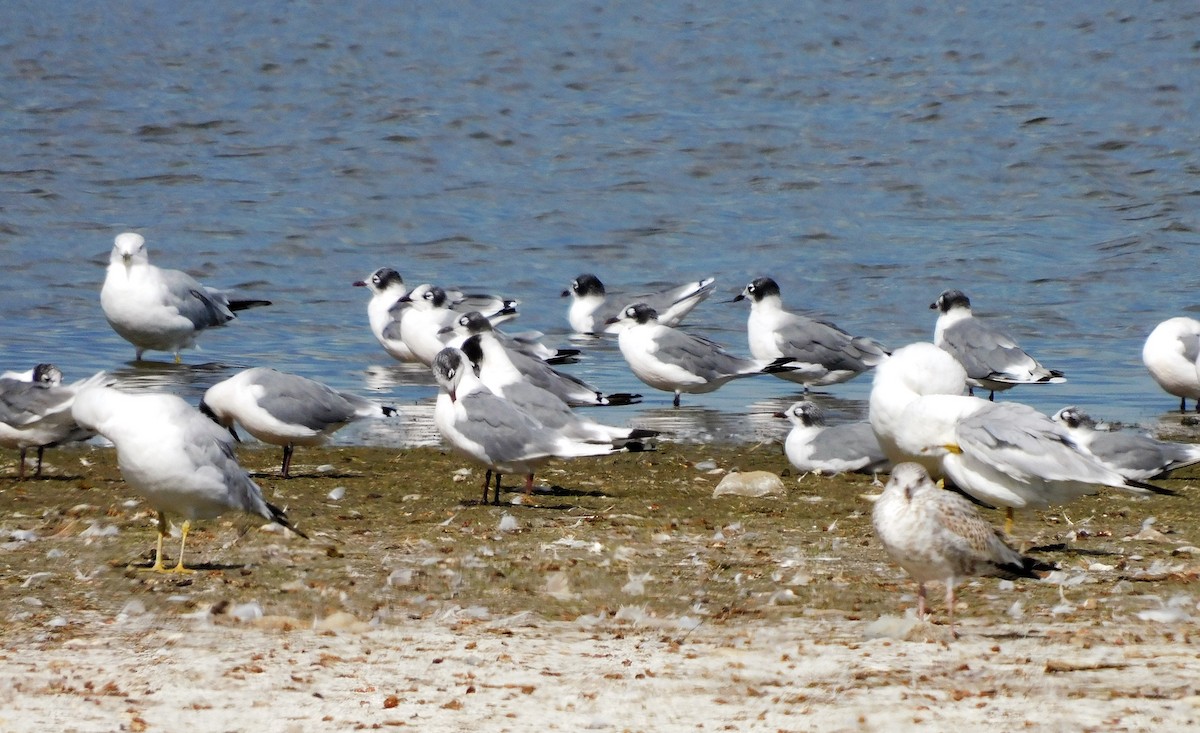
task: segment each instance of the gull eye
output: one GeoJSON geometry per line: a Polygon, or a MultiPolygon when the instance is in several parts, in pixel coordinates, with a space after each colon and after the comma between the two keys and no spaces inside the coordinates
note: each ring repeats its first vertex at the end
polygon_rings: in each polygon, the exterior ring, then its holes
{"type": "Polygon", "coordinates": [[[426,300],[431,300],[433,299],[433,295],[432,291],[427,291],[423,294],[423,298],[426,300]]]}
{"type": "Polygon", "coordinates": [[[465,315],[458,318],[458,325],[465,327],[469,325],[470,319],[465,315]]]}

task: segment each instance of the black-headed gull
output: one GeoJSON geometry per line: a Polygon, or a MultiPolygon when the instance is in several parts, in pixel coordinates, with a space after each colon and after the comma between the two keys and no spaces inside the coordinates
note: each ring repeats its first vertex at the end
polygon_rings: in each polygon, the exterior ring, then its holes
{"type": "Polygon", "coordinates": [[[1061,409],[1052,416],[1055,421],[1063,425],[1075,441],[1104,464],[1131,480],[1144,480],[1164,478],[1174,470],[1200,463],[1200,444],[1162,441],[1146,435],[1127,431],[1099,429],[1094,419],[1077,406],[1069,406],[1061,409]]]}
{"type": "Polygon", "coordinates": [[[1066,381],[1061,371],[1047,369],[1018,346],[1013,338],[985,321],[973,315],[968,297],[961,290],[946,290],[928,307],[939,311],[934,333],[934,343],[952,354],[966,369],[968,386],[989,389],[991,399],[996,391],[1006,390],[1016,385],[1060,383],[1066,381]]]}
{"type": "MultiPolygon", "coordinates": [[[[409,292],[402,277],[394,268],[382,267],[374,271],[364,280],[353,282],[353,286],[367,288],[371,295],[367,308],[369,323],[372,333],[383,348],[394,358],[403,362],[421,362],[404,341],[400,332],[400,318],[409,303],[399,301],[409,292]]],[[[498,318],[499,314],[515,313],[516,300],[481,294],[465,294],[457,290],[445,290],[446,298],[450,308],[460,313],[476,311],[498,318]]]]}
{"type": "Polygon", "coordinates": [[[785,412],[775,413],[776,417],[789,419],[792,426],[784,442],[785,453],[791,465],[799,471],[830,475],[846,472],[871,474],[888,470],[890,463],[881,448],[869,423],[864,421],[827,426],[823,412],[817,404],[805,400],[794,403],[785,412]]]}
{"type": "Polygon", "coordinates": [[[488,390],[479,380],[470,361],[458,348],[445,348],[435,356],[431,369],[440,388],[434,412],[435,426],[453,450],[487,467],[483,487],[483,503],[487,503],[488,488],[493,472],[496,476],[494,502],[499,503],[501,475],[514,473],[524,475],[526,495],[532,493],[533,473],[537,467],[554,457],[562,458],[607,455],[618,450],[611,444],[590,443],[572,439],[546,427],[512,403],[488,390]]]}
{"type": "MultiPolygon", "coordinates": [[[[518,348],[508,351],[511,361],[530,383],[549,391],[568,404],[574,407],[591,406],[618,406],[639,403],[643,397],[639,393],[605,393],[579,378],[551,367],[547,361],[531,356],[518,348]]],[[[452,330],[454,334],[447,342],[447,346],[458,346],[471,335],[494,330],[490,322],[479,312],[471,312],[459,316],[452,330]]]]}
{"type": "Polygon", "coordinates": [[[608,304],[605,286],[595,274],[585,273],[574,279],[567,290],[562,291],[562,297],[572,297],[572,302],[568,309],[568,321],[575,332],[582,334],[598,334],[604,332],[606,322],[620,313],[626,305],[642,302],[657,310],[661,323],[672,326],[678,325],[688,313],[713,292],[715,278],[710,277],[676,286],[662,291],[623,298],[622,303],[608,304]]]}
{"type": "Polygon", "coordinates": [[[679,406],[681,393],[705,393],[714,391],[733,379],[776,373],[793,369],[786,358],[778,360],[755,360],[738,357],[726,352],[722,346],[708,339],[685,332],[660,323],[655,310],[643,302],[625,308],[620,315],[609,320],[609,326],[618,332],[619,349],[636,377],[653,388],[674,393],[673,404],[679,406]]]}
{"type": "MultiPolygon", "coordinates": [[[[435,355],[443,348],[448,337],[446,328],[452,328],[459,314],[454,310],[449,296],[444,289],[424,282],[402,297],[397,304],[405,306],[398,314],[399,335],[419,362],[430,366],[435,355]]],[[[515,305],[509,304],[496,313],[484,314],[494,326],[515,317],[517,313],[515,305]]]]}
{"type": "Polygon", "coordinates": [[[459,347],[475,367],[479,379],[488,389],[512,403],[548,428],[574,440],[618,444],[636,451],[644,446],[639,442],[658,436],[658,431],[606,425],[586,417],[575,411],[555,394],[528,381],[513,363],[510,353],[491,330],[469,336],[459,347]]]}
{"type": "Polygon", "coordinates": [[[773,360],[787,356],[796,369],[775,374],[780,378],[803,384],[806,388],[837,384],[847,381],[870,369],[887,357],[887,351],[880,343],[865,337],[855,337],[831,323],[789,312],[783,309],[779,285],[770,277],[760,277],[749,283],[733,301],[749,299],[751,307],[747,322],[747,332],[750,352],[757,360],[773,360]]]}
{"type": "Polygon", "coordinates": [[[26,453],[29,448],[37,448],[37,461],[34,476],[41,476],[45,448],[88,439],[96,433],[77,425],[70,410],[78,393],[83,388],[102,383],[107,378],[103,372],[69,385],[60,385],[61,373],[54,365],[43,364],[34,368],[30,377],[38,381],[28,381],[0,377],[0,446],[19,450],[18,480],[24,479],[26,453]]]}

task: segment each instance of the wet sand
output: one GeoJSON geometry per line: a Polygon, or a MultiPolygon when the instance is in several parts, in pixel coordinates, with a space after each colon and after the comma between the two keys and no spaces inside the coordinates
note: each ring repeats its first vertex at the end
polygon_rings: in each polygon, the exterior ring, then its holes
{"type": "Polygon", "coordinates": [[[185,559],[199,571],[183,577],[146,572],[154,542],[154,514],[118,479],[111,450],[87,448],[49,452],[46,478],[0,485],[0,610],[6,623],[0,653],[0,730],[100,731],[173,729],[294,731],[411,728],[426,730],[890,730],[989,724],[1008,730],[1167,730],[1193,725],[1200,710],[1200,662],[1194,642],[1200,525],[1191,513],[1193,473],[1165,482],[1181,496],[1143,499],[1111,494],[1083,499],[1060,510],[1020,515],[1013,539],[1063,568],[1043,581],[1007,583],[985,578],[962,588],[957,609],[961,639],[950,640],[939,593],[933,592],[933,624],[913,621],[914,586],[883,554],[869,528],[871,477],[795,476],[776,446],[666,446],[657,452],[550,465],[531,499],[507,492],[500,507],[479,504],[480,473],[440,449],[329,448],[297,451],[294,480],[279,480],[277,451],[249,448],[241,455],[266,491],[312,539],[265,530],[257,520],[230,515],[196,526],[185,559]],[[781,474],[786,494],[760,498],[712,497],[718,481],[736,468],[781,474]]]}

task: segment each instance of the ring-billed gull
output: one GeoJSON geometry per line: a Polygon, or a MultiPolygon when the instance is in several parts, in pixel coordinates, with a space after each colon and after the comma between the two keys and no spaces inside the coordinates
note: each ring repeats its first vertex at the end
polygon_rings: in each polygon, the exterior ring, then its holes
{"type": "Polygon", "coordinates": [[[177,364],[181,361],[180,350],[194,347],[196,336],[204,329],[223,325],[234,318],[236,311],[271,304],[265,300],[231,300],[221,291],[204,286],[189,275],[179,270],[163,269],[150,264],[144,238],[139,234],[127,232],[116,236],[101,294],[101,306],[107,320],[116,333],[135,346],[138,361],[147,350],[172,352],[177,364]]]}
{"type": "MultiPolygon", "coordinates": [[[[614,406],[634,404],[641,401],[642,395],[635,393],[604,393],[582,379],[552,368],[547,361],[528,355],[519,348],[510,351],[509,356],[515,366],[531,383],[549,391],[571,406],[614,406]]],[[[471,312],[459,316],[453,328],[454,335],[446,345],[457,346],[469,336],[494,330],[490,322],[479,312],[471,312]]]]}
{"type": "Polygon", "coordinates": [[[998,531],[980,517],[975,507],[962,496],[936,487],[923,466],[909,461],[895,466],[883,492],[875,502],[872,515],[875,532],[885,551],[918,583],[918,618],[926,617],[926,583],[939,580],[945,584],[948,621],[951,635],[957,637],[954,627],[955,586],[963,579],[978,576],[1012,579],[1024,578],[1037,579],[1039,572],[1054,570],[1053,566],[1023,555],[1008,545],[998,531]]]}
{"type": "Polygon", "coordinates": [[[933,476],[944,476],[961,490],[988,505],[1007,508],[1007,527],[1011,527],[1013,509],[1038,508],[1061,504],[1108,487],[1138,494],[1174,492],[1124,478],[1075,444],[1064,428],[1042,413],[1020,403],[999,403],[965,395],[966,371],[949,353],[930,343],[914,343],[900,349],[876,369],[870,399],[870,422],[885,453],[896,463],[907,460],[922,463],[933,476]]]}
{"type": "Polygon", "coordinates": [[[803,384],[805,389],[845,382],[873,367],[888,356],[886,349],[873,339],[853,336],[829,322],[817,320],[784,310],[778,284],[770,277],[759,277],[747,285],[733,301],[750,300],[751,309],[746,323],[750,353],[758,360],[773,360],[786,356],[797,369],[775,374],[780,378],[803,384]]]}
{"type": "Polygon", "coordinates": [[[60,385],[61,373],[54,365],[42,364],[34,368],[30,377],[38,381],[0,378],[0,446],[19,450],[18,480],[24,479],[26,453],[29,448],[37,448],[37,461],[34,476],[41,476],[45,448],[88,439],[95,433],[78,425],[72,415],[71,409],[78,392],[86,387],[102,383],[108,376],[103,372],[69,385],[60,385]]]}
{"type": "Polygon", "coordinates": [[[1196,411],[1200,411],[1200,321],[1186,317],[1174,317],[1159,323],[1152,331],[1144,343],[1142,354],[1143,362],[1152,377],[1164,391],[1180,398],[1180,412],[1186,412],[1186,399],[1196,400],[1196,411]]]}
{"type": "Polygon", "coordinates": [[[857,422],[827,426],[823,412],[817,404],[804,400],[795,403],[784,412],[774,413],[776,417],[789,419],[792,427],[785,440],[785,453],[791,465],[800,471],[831,475],[845,472],[874,473],[887,470],[890,464],[868,422],[857,422]]]}
{"type": "MultiPolygon", "coordinates": [[[[603,332],[607,320],[619,314],[624,306],[614,305],[606,308],[606,288],[595,274],[585,273],[575,278],[568,289],[562,292],[563,297],[572,297],[572,302],[568,309],[568,321],[575,332],[582,334],[598,334],[603,332]]],[[[655,309],[660,315],[660,322],[672,326],[678,325],[691,310],[713,293],[715,278],[710,277],[676,286],[659,292],[623,298],[626,305],[642,302],[655,309]]]]}
{"type": "Polygon", "coordinates": [[[283,447],[282,476],[288,478],[294,447],[298,445],[311,446],[323,443],[336,431],[356,420],[376,416],[396,414],[395,408],[381,405],[351,393],[338,391],[314,380],[264,367],[258,367],[245,370],[210,387],[200,403],[200,411],[228,429],[237,440],[234,424],[238,423],[258,440],[283,447]]]}
{"type": "Polygon", "coordinates": [[[718,344],[708,339],[681,331],[659,322],[656,311],[643,302],[624,308],[619,317],[609,319],[609,326],[618,332],[618,344],[621,352],[634,374],[642,381],[653,388],[674,393],[673,405],[679,406],[681,393],[705,393],[712,392],[733,379],[776,373],[793,369],[787,357],[777,360],[755,360],[738,357],[728,353],[718,344]]]}
{"type": "Polygon", "coordinates": [[[1075,441],[1104,464],[1131,480],[1143,480],[1163,478],[1174,470],[1200,463],[1200,444],[1162,441],[1149,436],[1128,431],[1099,429],[1094,419],[1078,407],[1070,406],[1061,409],[1053,415],[1053,419],[1063,425],[1075,441]]]}
{"type": "Polygon", "coordinates": [[[435,423],[440,433],[453,449],[485,466],[487,470],[483,486],[483,503],[487,503],[488,487],[494,471],[496,476],[494,502],[499,503],[501,475],[514,473],[526,475],[525,494],[532,493],[533,473],[536,467],[554,457],[562,458],[607,455],[617,450],[613,445],[574,440],[548,428],[510,402],[488,390],[479,380],[470,362],[459,348],[445,348],[436,355],[432,365],[433,374],[440,387],[434,413],[435,423]]]}
{"type": "Polygon", "coordinates": [[[996,391],[1006,390],[1018,384],[1036,384],[1059,383],[1066,381],[1061,371],[1047,369],[1018,346],[1012,337],[972,314],[969,298],[960,290],[945,290],[929,307],[939,311],[934,334],[934,343],[952,354],[966,369],[968,386],[989,389],[991,399],[996,391]]]}
{"type": "Polygon", "coordinates": [[[512,403],[548,428],[575,440],[623,445],[632,450],[639,450],[645,446],[640,442],[655,437],[660,433],[652,430],[607,425],[583,416],[554,394],[528,381],[514,365],[508,351],[491,331],[473,335],[464,340],[460,348],[475,367],[480,380],[488,389],[512,403]]]}
{"type": "Polygon", "coordinates": [[[153,570],[161,572],[190,572],[184,565],[184,549],[192,521],[214,518],[234,509],[267,519],[307,538],[289,522],[283,511],[265,500],[259,487],[235,459],[231,435],[186,402],[175,395],[154,393],[130,394],[108,387],[94,386],[80,391],[71,410],[75,419],[81,425],[101,434],[116,446],[118,465],[125,481],[156,510],[158,517],[158,536],[153,570]],[[163,565],[162,545],[170,514],[182,517],[179,559],[173,570],[163,565]]]}

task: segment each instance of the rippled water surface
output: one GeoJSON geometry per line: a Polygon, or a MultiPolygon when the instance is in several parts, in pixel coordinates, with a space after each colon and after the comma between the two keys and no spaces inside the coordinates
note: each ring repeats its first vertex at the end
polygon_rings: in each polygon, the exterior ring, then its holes
{"type": "MultiPolygon", "coordinates": [[[[434,441],[428,418],[435,392],[425,371],[393,363],[368,333],[364,292],[349,285],[383,264],[397,268],[411,285],[426,281],[503,293],[522,300],[521,326],[567,341],[563,288],[580,272],[595,272],[613,289],[630,291],[715,274],[723,291],[692,314],[688,326],[745,354],[745,303],[724,303],[756,275],[779,280],[786,304],[894,346],[931,337],[935,315],[927,306],[946,287],[959,287],[1046,364],[1068,373],[1068,383],[1006,393],[1048,411],[1075,402],[1100,417],[1151,426],[1178,403],[1157,388],[1140,364],[1140,345],[1156,322],[1195,311],[1196,200],[1200,185],[1200,34],[1195,4],[999,3],[984,7],[914,3],[692,3],[654,3],[40,3],[8,8],[1,32],[0,244],[4,255],[0,344],[5,369],[53,360],[73,379],[107,368],[126,381],[174,390],[193,400],[211,383],[246,365],[272,365],[396,402],[406,417],[349,431],[340,439],[393,445],[434,441]],[[185,269],[208,283],[276,301],[207,336],[182,366],[132,364],[133,351],[104,322],[97,297],[113,237],[126,229],[145,234],[155,264],[185,269]]],[[[593,412],[602,419],[664,427],[692,439],[756,439],[783,432],[767,414],[797,397],[792,384],[771,378],[744,379],[709,395],[685,396],[683,409],[637,383],[611,341],[582,343],[587,359],[569,369],[609,391],[644,391],[643,406],[593,412]]],[[[864,414],[869,377],[835,387],[822,397],[835,422],[864,414]]]]}

